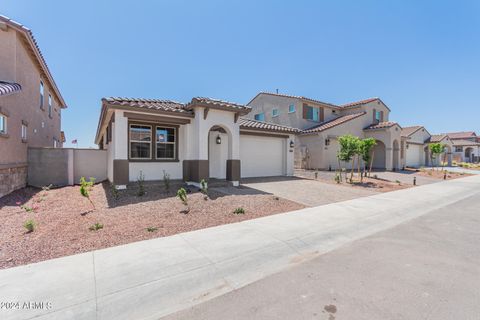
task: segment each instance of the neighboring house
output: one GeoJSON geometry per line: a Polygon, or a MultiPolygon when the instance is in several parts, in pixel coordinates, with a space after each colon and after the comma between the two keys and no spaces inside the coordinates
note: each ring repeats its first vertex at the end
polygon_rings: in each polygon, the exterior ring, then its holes
{"type": "Polygon", "coordinates": [[[397,170],[405,167],[405,143],[406,139],[401,137],[401,127],[397,123],[389,121],[390,109],[378,98],[373,98],[342,105],[328,103],[305,97],[265,92],[260,92],[247,105],[251,107],[253,111],[245,116],[254,120],[270,122],[295,128],[299,130],[295,147],[295,166],[299,168],[316,169],[336,169],[340,166],[349,168],[349,164],[338,164],[337,153],[339,149],[338,137],[347,134],[351,134],[362,138],[371,137],[376,139],[377,143],[374,149],[374,158],[373,167],[377,169],[397,170]]]}
{"type": "Polygon", "coordinates": [[[416,168],[420,167],[425,166],[429,163],[429,159],[428,142],[431,138],[431,134],[422,126],[411,126],[409,127],[404,127],[402,130],[401,135],[406,138],[406,166],[416,168]]]}
{"type": "Polygon", "coordinates": [[[62,147],[63,138],[61,130],[61,111],[66,105],[42,55],[33,34],[29,29],[18,23],[0,15],[0,151],[0,197],[26,185],[27,165],[27,147],[62,147]]]}
{"type": "Polygon", "coordinates": [[[104,98],[95,141],[101,149],[107,149],[108,178],[119,188],[125,188],[129,182],[135,182],[142,174],[145,180],[161,180],[167,174],[173,179],[182,179],[191,184],[198,186],[201,180],[212,178],[229,180],[234,185],[238,185],[241,177],[251,177],[293,175],[295,135],[298,130],[291,127],[241,118],[251,112],[251,107],[234,103],[204,98],[194,98],[187,104],[166,100],[114,98],[104,98]]]}
{"type": "Polygon", "coordinates": [[[443,162],[450,166],[452,165],[452,157],[453,143],[447,134],[435,134],[430,136],[430,138],[426,142],[425,151],[429,150],[428,148],[428,144],[435,143],[442,143],[445,147],[445,152],[441,154],[435,159],[432,160],[432,156],[431,153],[428,154],[425,165],[430,167],[432,164],[439,165],[443,162]]]}
{"type": "Polygon", "coordinates": [[[480,162],[480,143],[479,138],[473,130],[468,132],[458,132],[446,133],[452,141],[453,145],[453,157],[455,161],[460,162],[480,162]]]}

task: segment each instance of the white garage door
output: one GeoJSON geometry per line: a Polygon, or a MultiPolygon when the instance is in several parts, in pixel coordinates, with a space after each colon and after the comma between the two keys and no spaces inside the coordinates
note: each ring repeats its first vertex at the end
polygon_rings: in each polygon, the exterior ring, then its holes
{"type": "Polygon", "coordinates": [[[285,175],[286,138],[281,138],[260,136],[248,135],[240,135],[240,146],[241,176],[244,177],[255,177],[276,176],[285,175]]]}
{"type": "Polygon", "coordinates": [[[419,145],[409,144],[407,149],[406,150],[406,166],[411,167],[419,167],[423,165],[422,157],[423,155],[423,146],[419,145]]]}

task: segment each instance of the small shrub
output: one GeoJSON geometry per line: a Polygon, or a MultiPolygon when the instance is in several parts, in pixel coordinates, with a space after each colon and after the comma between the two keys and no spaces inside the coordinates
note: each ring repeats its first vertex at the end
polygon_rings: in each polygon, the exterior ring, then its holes
{"type": "Polygon", "coordinates": [[[273,196],[273,199],[277,201],[281,199],[277,196],[273,196]]]}
{"type": "Polygon", "coordinates": [[[30,219],[25,222],[23,226],[24,226],[24,227],[27,231],[29,233],[34,231],[36,227],[36,225],[35,221],[30,219]]]}
{"type": "Polygon", "coordinates": [[[201,192],[206,195],[208,194],[208,184],[206,180],[204,179],[203,178],[200,182],[201,186],[201,192]]]}
{"type": "Polygon", "coordinates": [[[104,226],[102,225],[104,224],[96,223],[91,226],[89,228],[90,231],[96,231],[102,229],[103,229],[104,226]]]}
{"type": "Polygon", "coordinates": [[[340,184],[341,180],[341,177],[339,173],[337,172],[336,172],[334,177],[334,181],[338,184],[340,184]]]}
{"type": "Polygon", "coordinates": [[[232,212],[235,214],[245,214],[245,212],[244,208],[240,207],[238,208],[237,208],[232,212]]]}
{"type": "Polygon", "coordinates": [[[140,171],[140,173],[137,179],[138,190],[137,191],[137,196],[139,196],[140,197],[145,195],[145,191],[144,182],[145,177],[142,171],[140,171]]]}
{"type": "Polygon", "coordinates": [[[373,177],[374,179],[378,179],[378,178],[377,174],[374,174],[373,177]]]}
{"type": "Polygon", "coordinates": [[[148,227],[146,230],[149,232],[155,232],[159,229],[156,227],[148,227]]]}
{"type": "Polygon", "coordinates": [[[395,180],[395,182],[399,185],[402,183],[398,180],[395,180]]]}
{"type": "Polygon", "coordinates": [[[27,212],[27,213],[30,212],[34,211],[34,208],[33,207],[29,207],[25,205],[21,205],[20,208],[21,208],[27,212]]]}
{"type": "Polygon", "coordinates": [[[432,171],[433,170],[430,170],[426,173],[431,176],[433,174],[432,171]]]}
{"type": "Polygon", "coordinates": [[[184,205],[188,206],[187,190],[184,189],[186,188],[179,188],[177,192],[177,196],[184,205]]]}
{"type": "Polygon", "coordinates": [[[111,186],[111,194],[114,199],[117,200],[119,199],[119,192],[115,184],[112,183],[111,186]]]}
{"type": "Polygon", "coordinates": [[[163,172],[163,181],[165,189],[168,192],[170,189],[170,176],[164,169],[163,172]]]}
{"type": "Polygon", "coordinates": [[[83,197],[87,198],[92,206],[93,210],[95,210],[95,206],[91,199],[90,198],[90,191],[92,190],[95,180],[95,178],[91,177],[90,178],[88,182],[86,181],[85,177],[81,177],[80,180],[80,192],[83,197]]]}

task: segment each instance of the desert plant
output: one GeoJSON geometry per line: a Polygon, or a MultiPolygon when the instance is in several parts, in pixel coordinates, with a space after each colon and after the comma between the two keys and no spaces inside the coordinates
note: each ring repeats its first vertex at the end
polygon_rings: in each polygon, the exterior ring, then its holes
{"type": "Polygon", "coordinates": [[[401,184],[401,181],[397,180],[394,181],[399,185],[401,184]]]}
{"type": "Polygon", "coordinates": [[[25,205],[21,205],[20,208],[21,208],[27,212],[27,213],[30,212],[34,211],[34,207],[29,207],[25,205]]]}
{"type": "Polygon", "coordinates": [[[103,224],[99,223],[96,223],[91,226],[89,228],[90,231],[96,231],[102,229],[103,229],[104,225],[103,227],[103,224]]]}
{"type": "Polygon", "coordinates": [[[338,184],[340,184],[341,180],[341,174],[340,174],[337,172],[336,172],[334,177],[334,181],[338,184]]]}
{"type": "Polygon", "coordinates": [[[156,227],[148,227],[146,230],[149,232],[154,232],[158,230],[158,228],[156,227]]]}
{"type": "Polygon", "coordinates": [[[165,189],[167,192],[170,191],[170,176],[164,169],[163,172],[163,181],[165,189]]]}
{"type": "Polygon", "coordinates": [[[181,201],[184,205],[188,205],[188,201],[187,194],[186,190],[184,188],[180,188],[177,192],[177,196],[181,201]]]}
{"type": "Polygon", "coordinates": [[[111,193],[112,197],[116,200],[118,200],[119,196],[119,192],[115,184],[112,183],[110,186],[111,188],[111,193]]]}
{"type": "Polygon", "coordinates": [[[233,212],[235,214],[245,214],[245,212],[244,208],[240,207],[236,208],[233,212]]]}
{"type": "Polygon", "coordinates": [[[91,177],[90,176],[89,181],[86,181],[85,177],[81,177],[80,180],[80,192],[83,197],[87,198],[92,206],[93,210],[95,210],[95,206],[93,202],[90,197],[90,191],[92,190],[95,180],[95,178],[91,177]]]}
{"type": "Polygon", "coordinates": [[[433,165],[434,169],[436,169],[436,165],[434,160],[437,159],[438,156],[445,151],[446,146],[444,144],[438,143],[431,143],[430,145],[429,143],[429,148],[432,165],[433,165]]]}
{"type": "Polygon", "coordinates": [[[200,182],[201,187],[200,191],[205,195],[204,199],[207,200],[208,198],[208,184],[206,180],[204,179],[203,178],[200,182]]]}
{"type": "Polygon", "coordinates": [[[30,219],[31,220],[27,220],[23,225],[24,227],[27,231],[29,233],[34,231],[36,227],[36,224],[34,220],[30,219]]]}
{"type": "Polygon", "coordinates": [[[363,181],[363,176],[366,176],[366,172],[367,164],[370,164],[369,175],[371,172],[371,170],[373,162],[373,152],[371,152],[373,148],[376,144],[376,140],[373,138],[365,138],[365,139],[359,141],[359,152],[362,159],[364,163],[364,171],[363,169],[364,174],[362,175],[361,176],[361,181],[363,181]]]}
{"type": "Polygon", "coordinates": [[[140,171],[140,173],[137,179],[137,185],[138,187],[137,192],[137,196],[141,197],[141,196],[145,195],[145,187],[144,185],[145,177],[142,171],[140,171]]]}

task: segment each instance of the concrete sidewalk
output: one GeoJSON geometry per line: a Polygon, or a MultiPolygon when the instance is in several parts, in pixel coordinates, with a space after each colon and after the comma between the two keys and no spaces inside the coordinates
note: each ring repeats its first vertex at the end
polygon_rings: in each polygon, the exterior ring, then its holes
{"type": "Polygon", "coordinates": [[[389,228],[479,193],[480,189],[480,175],[341,202],[182,234],[170,237],[155,239],[4,270],[0,271],[0,302],[19,302],[19,310],[15,305],[0,309],[0,319],[98,319],[154,319],[202,302],[253,282],[334,249],[355,240],[389,228]],[[25,309],[25,302],[45,303],[34,309],[25,309]]]}

